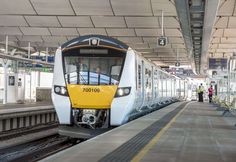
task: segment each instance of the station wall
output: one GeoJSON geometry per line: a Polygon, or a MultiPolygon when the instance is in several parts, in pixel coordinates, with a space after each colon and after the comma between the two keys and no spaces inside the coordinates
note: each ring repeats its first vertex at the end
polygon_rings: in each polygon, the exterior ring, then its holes
{"type": "MultiPolygon", "coordinates": [[[[51,91],[52,81],[53,75],[52,73],[35,71],[27,72],[23,71],[19,71],[16,75],[16,73],[9,72],[7,75],[7,103],[19,103],[36,101],[36,98],[37,94],[36,88],[42,88],[47,89],[47,95],[46,97],[44,93],[44,98],[47,99],[51,100],[51,97],[48,92],[51,91]]],[[[4,68],[0,67],[0,103],[3,103],[4,93],[4,83],[5,81],[4,76],[3,69],[4,68]]],[[[44,101],[44,99],[41,100],[44,101]]]]}

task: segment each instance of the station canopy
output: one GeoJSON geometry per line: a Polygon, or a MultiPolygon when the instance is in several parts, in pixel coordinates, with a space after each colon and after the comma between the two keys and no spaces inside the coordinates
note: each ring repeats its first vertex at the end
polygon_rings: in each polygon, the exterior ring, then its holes
{"type": "Polygon", "coordinates": [[[168,66],[175,65],[177,58],[181,65],[196,67],[197,73],[202,73],[206,70],[209,57],[217,57],[219,58],[232,56],[235,51],[236,43],[236,21],[235,0],[190,0],[186,1],[164,0],[70,0],[21,0],[15,1],[1,0],[0,19],[0,43],[5,43],[6,34],[8,35],[10,45],[18,47],[28,47],[29,41],[32,48],[32,53],[39,51],[45,51],[47,47],[50,53],[54,53],[56,48],[65,42],[81,35],[94,34],[98,34],[110,36],[118,39],[128,44],[129,46],[138,51],[145,57],[159,65],[168,66]],[[164,14],[164,36],[168,38],[168,42],[166,46],[162,47],[157,45],[157,39],[162,36],[162,32],[161,28],[162,24],[162,11],[164,14]],[[195,49],[200,46],[197,41],[190,41],[196,37],[200,40],[201,48],[195,49]],[[185,23],[181,20],[188,20],[191,22],[185,23]],[[181,14],[184,10],[187,13],[181,14]],[[195,26],[200,24],[202,27],[195,26]],[[186,35],[187,32],[192,34],[186,35]],[[187,18],[183,17],[187,14],[187,18]]]}

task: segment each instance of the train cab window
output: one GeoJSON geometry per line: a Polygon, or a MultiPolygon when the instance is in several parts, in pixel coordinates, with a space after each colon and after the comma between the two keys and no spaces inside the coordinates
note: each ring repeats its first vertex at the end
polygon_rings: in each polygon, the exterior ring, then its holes
{"type": "Polygon", "coordinates": [[[113,79],[118,80],[121,69],[121,65],[114,65],[112,66],[111,67],[111,76],[113,79]]]}
{"type": "Polygon", "coordinates": [[[93,85],[116,85],[119,83],[122,67],[124,57],[95,57],[73,56],[67,56],[69,57],[64,57],[65,69],[65,76],[67,84],[72,84],[93,85]]]}

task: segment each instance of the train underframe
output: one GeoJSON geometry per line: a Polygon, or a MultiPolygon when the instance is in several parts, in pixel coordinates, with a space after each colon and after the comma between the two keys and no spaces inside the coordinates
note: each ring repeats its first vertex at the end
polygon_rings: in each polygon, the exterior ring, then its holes
{"type": "Polygon", "coordinates": [[[84,139],[88,139],[94,137],[111,129],[113,128],[111,127],[110,126],[110,109],[73,109],[72,117],[73,121],[71,125],[60,125],[59,128],[59,134],[73,138],[84,139]]]}
{"type": "Polygon", "coordinates": [[[109,121],[110,113],[109,109],[73,109],[73,122],[76,126],[84,128],[95,129],[104,128],[108,128],[109,126],[109,121]]]}

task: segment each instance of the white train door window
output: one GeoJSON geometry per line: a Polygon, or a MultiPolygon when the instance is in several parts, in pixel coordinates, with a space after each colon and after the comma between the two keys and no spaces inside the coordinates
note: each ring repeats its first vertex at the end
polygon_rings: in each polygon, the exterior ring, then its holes
{"type": "Polygon", "coordinates": [[[153,76],[153,81],[154,79],[153,86],[154,91],[153,89],[154,93],[154,98],[157,98],[158,96],[158,78],[157,74],[158,76],[157,72],[158,74],[157,70],[155,70],[153,76]]]}
{"type": "Polygon", "coordinates": [[[141,77],[142,83],[141,81],[142,89],[141,87],[142,98],[142,102],[144,102],[144,94],[145,96],[144,92],[145,94],[144,90],[145,92],[144,85],[145,87],[144,83],[145,85],[144,80],[144,61],[142,61],[142,67],[141,65],[142,72],[140,73],[142,73],[141,77]]]}
{"type": "Polygon", "coordinates": [[[163,97],[166,97],[166,86],[167,88],[166,83],[166,78],[164,73],[162,76],[162,93],[163,97]]]}
{"type": "Polygon", "coordinates": [[[159,96],[159,88],[158,90],[160,82],[158,81],[160,81],[159,77],[159,73],[157,69],[156,72],[156,98],[160,97],[159,96]]]}
{"type": "Polygon", "coordinates": [[[151,99],[152,101],[153,93],[153,74],[152,76],[153,72],[153,68],[152,66],[150,70],[148,70],[148,74],[149,88],[149,99],[151,99]]]}
{"type": "Polygon", "coordinates": [[[159,75],[160,73],[159,78],[159,96],[162,97],[163,97],[163,84],[162,77],[162,73],[161,71],[160,71],[159,75]]]}

